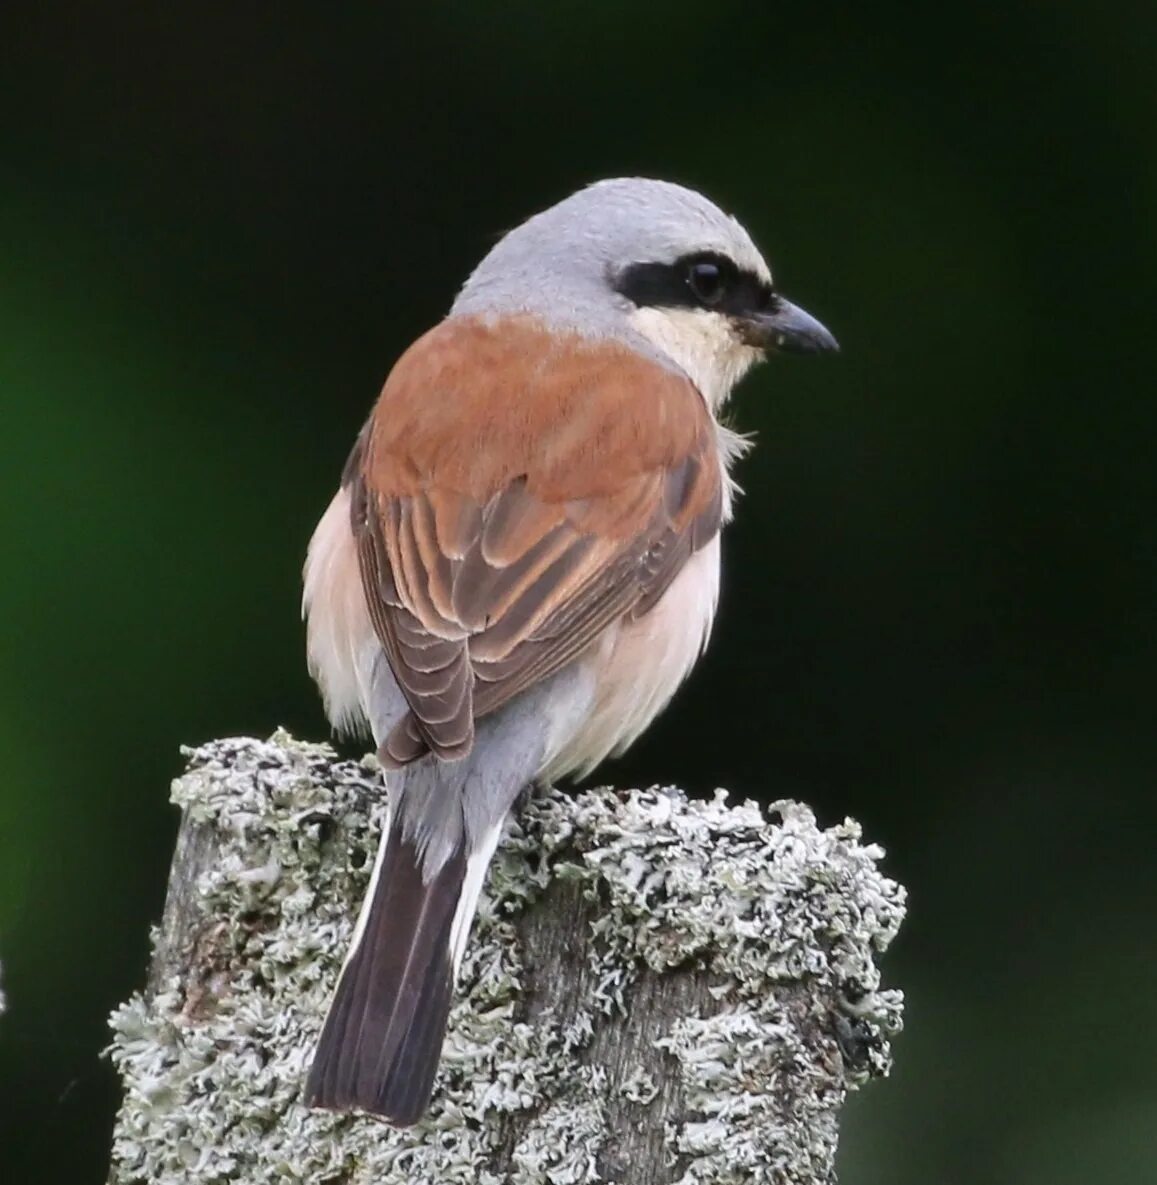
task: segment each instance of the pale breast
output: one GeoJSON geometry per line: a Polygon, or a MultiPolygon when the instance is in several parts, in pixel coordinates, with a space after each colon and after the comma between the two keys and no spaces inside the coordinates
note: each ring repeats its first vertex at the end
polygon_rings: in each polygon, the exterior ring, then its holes
{"type": "Polygon", "coordinates": [[[720,569],[720,541],[718,535],[691,558],[655,607],[638,621],[625,621],[607,630],[583,660],[593,673],[593,696],[587,715],[571,736],[565,740],[542,774],[548,780],[570,773],[586,774],[607,756],[624,751],[665,707],[689,673],[707,645],[718,602],[720,569]]]}
{"type": "Polygon", "coordinates": [[[321,689],[328,718],[337,731],[355,735],[371,732],[378,743],[400,717],[405,707],[390,673],[367,611],[350,522],[350,500],[348,490],[342,488],[334,497],[311,538],[304,570],[303,613],[307,621],[307,653],[310,671],[321,689]]]}

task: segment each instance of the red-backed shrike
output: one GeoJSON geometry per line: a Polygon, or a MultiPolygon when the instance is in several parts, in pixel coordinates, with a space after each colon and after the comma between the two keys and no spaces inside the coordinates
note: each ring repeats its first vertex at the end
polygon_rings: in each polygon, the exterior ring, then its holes
{"type": "Polygon", "coordinates": [[[372,878],[306,1086],[311,1106],[376,1113],[397,1124],[413,1123],[427,1108],[456,976],[487,869],[513,803],[527,784],[589,770],[633,741],[672,697],[706,645],[718,601],[720,528],[730,519],[734,488],[728,472],[743,442],[716,418],[736,381],[768,351],[834,351],[833,335],[775,291],[768,267],[743,227],[699,194],[669,183],[623,178],[596,183],[527,221],[501,239],[467,280],[446,319],[411,346],[394,367],[345,467],[342,484],[312,537],[304,573],[309,662],[335,727],[371,730],[390,790],[388,816],[372,878]]]}

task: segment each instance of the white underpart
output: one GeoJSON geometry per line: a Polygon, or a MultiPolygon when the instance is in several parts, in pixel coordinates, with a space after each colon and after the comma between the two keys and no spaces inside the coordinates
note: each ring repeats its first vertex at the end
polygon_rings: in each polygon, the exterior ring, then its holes
{"type": "Polygon", "coordinates": [[[504,827],[504,820],[489,828],[475,840],[466,864],[466,869],[450,932],[450,952],[453,978],[456,980],[490,862],[500,840],[504,827]]]}
{"type": "Polygon", "coordinates": [[[607,756],[627,748],[669,702],[702,653],[711,632],[719,595],[720,549],[718,536],[690,559],[657,605],[638,621],[624,621],[607,629],[583,660],[594,674],[594,693],[588,712],[544,769],[543,776],[549,780],[571,772],[586,774],[607,756]]]}
{"type": "Polygon", "coordinates": [[[365,730],[372,698],[372,670],[379,647],[366,607],[351,528],[349,494],[344,489],[337,492],[314,531],[305,560],[302,610],[307,622],[307,653],[309,670],[318,683],[329,719],[338,732],[359,733],[365,730]]]}
{"type": "Polygon", "coordinates": [[[723,314],[702,309],[641,307],[629,313],[629,320],[637,330],[680,367],[702,394],[712,412],[717,413],[734,386],[762,356],[761,351],[742,342],[723,314]]]}
{"type": "Polygon", "coordinates": [[[724,499],[722,521],[725,525],[732,520],[734,500],[742,490],[730,472],[734,463],[748,452],[754,443],[754,434],[737,432],[726,425],[716,421],[716,438],[718,455],[724,478],[724,499]]]}

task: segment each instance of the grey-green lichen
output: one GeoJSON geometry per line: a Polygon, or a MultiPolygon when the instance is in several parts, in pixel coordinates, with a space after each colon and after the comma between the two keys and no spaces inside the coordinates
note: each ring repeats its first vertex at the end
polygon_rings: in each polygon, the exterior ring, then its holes
{"type": "Polygon", "coordinates": [[[667,790],[550,792],[529,802],[497,857],[464,962],[433,1106],[420,1126],[400,1132],[367,1117],[308,1112],[299,1102],[300,1088],[372,862],[383,791],[373,763],[337,762],[328,746],[303,744],[280,732],[269,741],[223,740],[189,752],[189,770],[172,789],[186,823],[213,835],[212,854],[188,892],[194,913],[177,951],[171,933],[160,934],[154,988],[114,1012],[111,1054],[125,1085],[113,1146],[113,1182],[157,1185],[284,1182],[521,1185],[598,1181],[610,1110],[620,1103],[651,1105],[662,1085],[642,1066],[630,1067],[610,1092],[606,1069],[588,1059],[608,1018],[620,1015],[639,976],[693,966],[711,975],[710,1007],[674,1017],[655,1041],[682,1095],[682,1114],[666,1126],[665,1155],[682,1185],[832,1180],[838,1110],[848,1089],[889,1068],[888,1035],[900,1028],[901,993],[881,990],[875,958],[894,939],[903,915],[905,891],[879,871],[880,849],[863,843],[852,821],[823,830],[802,805],[729,805],[723,792],[699,802],[667,790]],[[564,1022],[526,1014],[519,996],[526,978],[518,927],[548,889],[562,882],[599,901],[584,945],[584,1006],[564,1022]]]}

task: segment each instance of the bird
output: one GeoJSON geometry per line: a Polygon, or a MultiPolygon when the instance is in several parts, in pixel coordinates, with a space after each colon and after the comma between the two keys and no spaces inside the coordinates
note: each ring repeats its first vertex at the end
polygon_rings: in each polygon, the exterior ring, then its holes
{"type": "Polygon", "coordinates": [[[370,882],[304,1084],[308,1107],[370,1114],[401,1128],[416,1123],[429,1107],[457,976],[486,874],[510,813],[527,787],[589,774],[603,759],[627,749],[671,699],[706,647],[719,600],[721,528],[730,520],[737,490],[731,471],[748,442],[725,423],[724,408],[737,381],[768,354],[835,352],[837,341],[819,321],[779,294],[767,264],[742,224],[699,193],[671,182],[631,177],[596,181],[533,216],[500,238],[464,283],[445,318],[398,358],[345,464],[341,480],[310,541],[302,579],[308,662],[336,730],[371,734],[387,785],[385,822],[370,882]]]}

